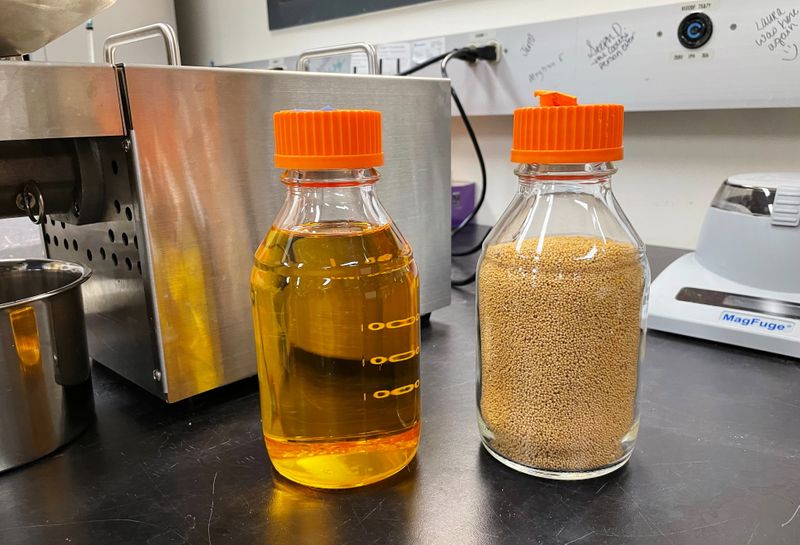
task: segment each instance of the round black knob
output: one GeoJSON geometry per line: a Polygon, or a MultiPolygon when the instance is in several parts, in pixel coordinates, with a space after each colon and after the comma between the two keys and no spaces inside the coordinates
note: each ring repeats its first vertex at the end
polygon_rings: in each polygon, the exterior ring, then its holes
{"type": "Polygon", "coordinates": [[[690,49],[695,49],[700,47],[707,43],[711,37],[713,32],[713,23],[709,16],[701,12],[696,12],[688,15],[682,20],[678,28],[678,39],[683,46],[690,49]]]}

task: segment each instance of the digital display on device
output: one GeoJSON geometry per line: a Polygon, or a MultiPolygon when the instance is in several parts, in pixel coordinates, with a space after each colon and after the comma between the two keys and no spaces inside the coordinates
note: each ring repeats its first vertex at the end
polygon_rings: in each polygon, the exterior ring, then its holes
{"type": "Polygon", "coordinates": [[[676,296],[676,300],[706,305],[746,311],[756,312],[773,316],[794,319],[800,319],[800,304],[750,296],[696,288],[683,287],[676,296]]]}

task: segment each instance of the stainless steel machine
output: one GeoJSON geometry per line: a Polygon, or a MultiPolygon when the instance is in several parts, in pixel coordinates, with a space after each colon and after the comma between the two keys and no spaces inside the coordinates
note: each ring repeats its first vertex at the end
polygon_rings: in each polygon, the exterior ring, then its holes
{"type": "Polygon", "coordinates": [[[0,61],[0,217],[25,215],[42,224],[48,257],[81,263],[94,270],[83,290],[91,358],[171,403],[251,375],[256,371],[250,310],[249,277],[253,253],[281,203],[285,191],[272,164],[272,113],[280,109],[330,106],[379,109],[383,114],[385,163],[380,197],[414,248],[421,275],[421,302],[423,314],[450,304],[450,92],[447,80],[183,67],[173,32],[166,24],[110,37],[105,49],[107,65],[82,65],[0,61]],[[155,36],[163,38],[173,66],[112,65],[117,45],[155,36]]]}

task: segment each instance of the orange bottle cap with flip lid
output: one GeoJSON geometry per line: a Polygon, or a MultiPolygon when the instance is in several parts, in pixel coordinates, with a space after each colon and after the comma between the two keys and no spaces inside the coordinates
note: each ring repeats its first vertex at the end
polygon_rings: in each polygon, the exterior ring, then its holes
{"type": "Polygon", "coordinates": [[[511,160],[516,163],[549,163],[554,164],[603,162],[623,159],[623,139],[624,109],[622,105],[610,104],[578,105],[576,96],[550,91],[536,91],[534,96],[539,97],[541,106],[516,109],[514,115],[511,160]]]}
{"type": "Polygon", "coordinates": [[[373,110],[339,110],[326,108],[321,110],[290,110],[277,112],[273,115],[275,148],[274,163],[276,167],[288,169],[317,170],[367,168],[383,165],[381,122],[381,113],[373,110]]]}

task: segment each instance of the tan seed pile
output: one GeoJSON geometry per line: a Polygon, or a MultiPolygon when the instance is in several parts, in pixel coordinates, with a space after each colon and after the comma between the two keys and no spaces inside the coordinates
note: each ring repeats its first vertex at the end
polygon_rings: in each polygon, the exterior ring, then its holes
{"type": "Polygon", "coordinates": [[[640,315],[644,276],[637,249],[630,244],[578,236],[546,236],[540,252],[537,239],[489,246],[479,272],[479,302],[481,373],[481,416],[494,437],[492,448],[509,459],[531,467],[555,470],[586,470],[606,466],[622,457],[621,440],[634,426],[640,336],[640,315]]]}

